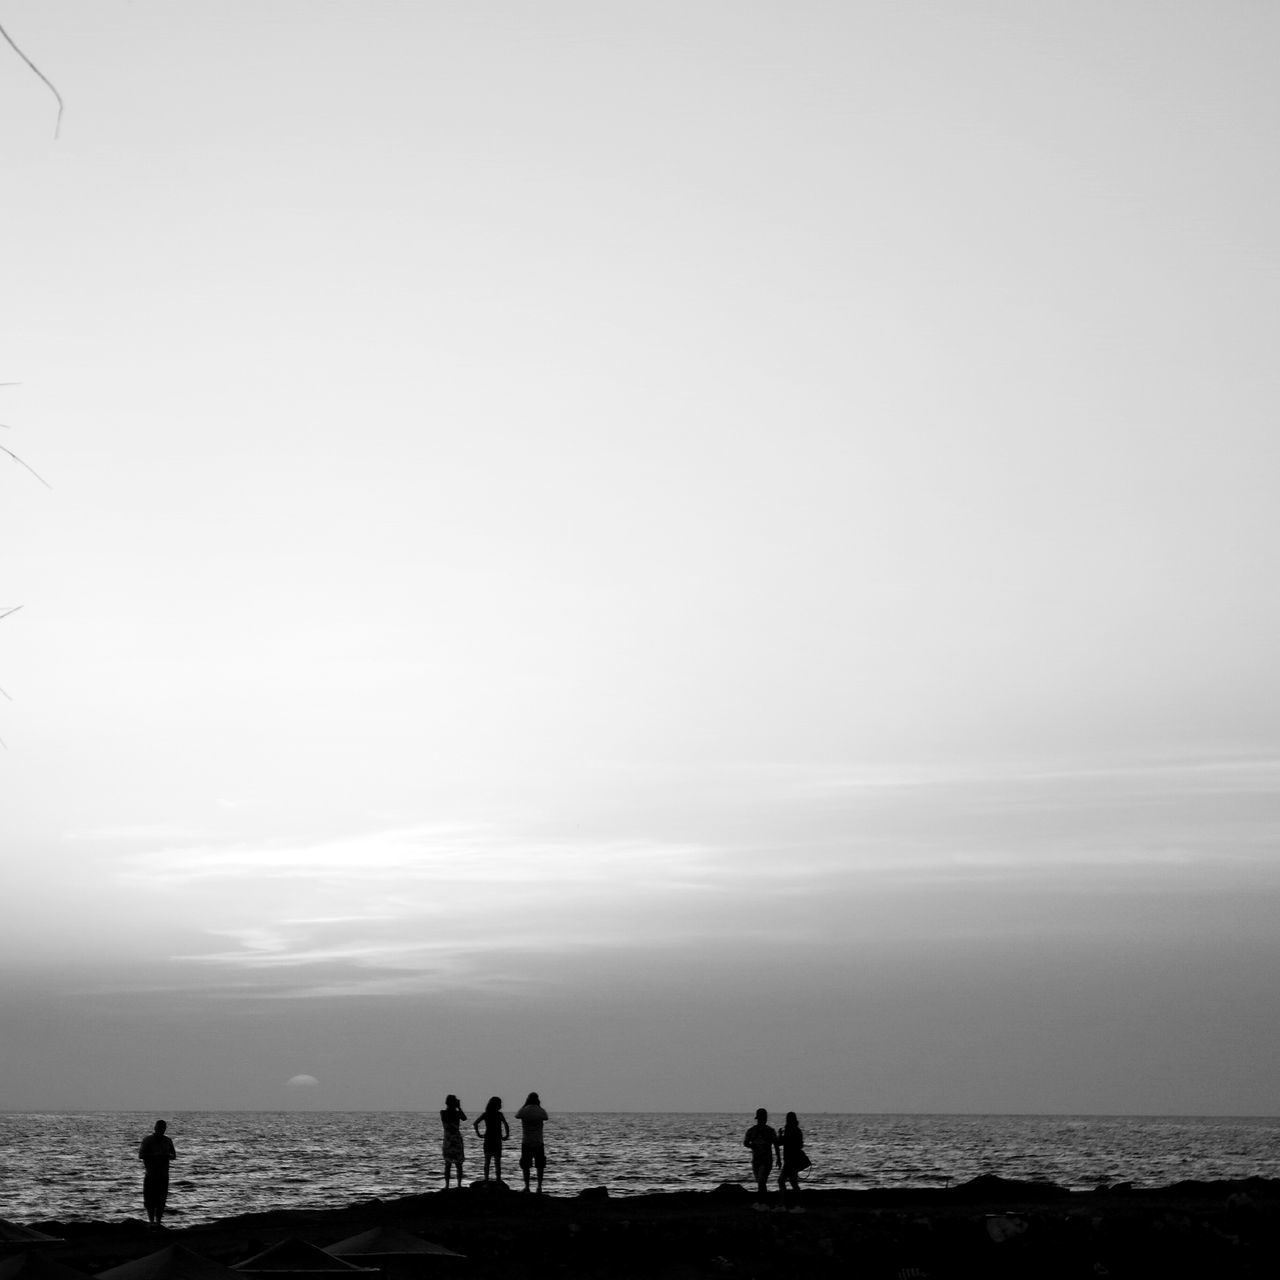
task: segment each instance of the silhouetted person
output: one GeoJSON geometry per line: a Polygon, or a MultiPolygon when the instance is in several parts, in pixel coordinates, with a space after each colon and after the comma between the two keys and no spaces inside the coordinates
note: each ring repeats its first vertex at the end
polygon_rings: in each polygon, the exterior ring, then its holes
{"type": "Polygon", "coordinates": [[[799,1190],[798,1173],[809,1167],[811,1162],[804,1150],[804,1136],[795,1112],[788,1112],[779,1139],[781,1154],[781,1166],[778,1183],[779,1191],[785,1194],[788,1182],[797,1194],[799,1190]]]}
{"type": "Polygon", "coordinates": [[[443,1130],[442,1152],[445,1166],[445,1189],[449,1189],[451,1169],[456,1167],[458,1187],[462,1188],[462,1168],[464,1157],[464,1143],[460,1126],[467,1118],[460,1105],[459,1099],[451,1094],[446,1097],[446,1107],[440,1113],[443,1130]]]}
{"type": "Polygon", "coordinates": [[[166,1136],[167,1123],[163,1120],[157,1120],[152,1133],[145,1136],[140,1145],[139,1158],[144,1164],[143,1200],[149,1223],[155,1227],[161,1227],[167,1200],[169,1181],[169,1164],[177,1157],[173,1141],[166,1136]]]}
{"type": "Polygon", "coordinates": [[[762,1198],[766,1195],[768,1178],[774,1164],[774,1154],[778,1146],[778,1138],[775,1130],[767,1124],[768,1114],[767,1109],[761,1108],[756,1111],[756,1124],[747,1130],[743,1145],[751,1149],[753,1175],[757,1181],[758,1193],[762,1198]]]}
{"type": "Polygon", "coordinates": [[[536,1168],[537,1190],[541,1194],[546,1161],[543,1134],[543,1127],[549,1116],[541,1105],[538,1093],[533,1092],[528,1095],[525,1105],[517,1111],[516,1116],[522,1123],[522,1139],[520,1163],[524,1181],[524,1191],[530,1191],[531,1169],[536,1168]]]}
{"type": "Polygon", "coordinates": [[[501,1182],[502,1145],[504,1140],[510,1136],[510,1129],[506,1119],[502,1112],[502,1100],[495,1096],[490,1099],[483,1113],[474,1123],[474,1130],[480,1135],[483,1123],[484,1180],[488,1182],[491,1162],[493,1164],[496,1180],[501,1182]]]}

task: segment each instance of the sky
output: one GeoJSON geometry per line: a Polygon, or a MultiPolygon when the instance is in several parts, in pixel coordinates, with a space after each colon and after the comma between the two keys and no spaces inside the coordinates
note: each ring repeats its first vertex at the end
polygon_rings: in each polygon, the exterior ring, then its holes
{"type": "Polygon", "coordinates": [[[871,3],[565,0],[0,0],[0,23],[63,96],[65,113],[9,46],[0,46],[0,383],[0,441],[49,482],[0,457],[0,607],[23,606],[0,624],[0,1109],[419,1109],[535,1090],[555,1109],[1280,1114],[1280,506],[1280,373],[1279,10],[1255,3],[871,3]]]}

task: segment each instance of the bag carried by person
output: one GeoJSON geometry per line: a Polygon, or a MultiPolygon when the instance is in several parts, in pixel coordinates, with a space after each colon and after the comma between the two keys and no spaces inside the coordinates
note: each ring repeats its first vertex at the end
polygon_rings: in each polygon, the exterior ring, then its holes
{"type": "Polygon", "coordinates": [[[804,1171],[811,1167],[812,1161],[806,1152],[802,1150],[799,1154],[796,1162],[796,1166],[799,1171],[804,1171]]]}

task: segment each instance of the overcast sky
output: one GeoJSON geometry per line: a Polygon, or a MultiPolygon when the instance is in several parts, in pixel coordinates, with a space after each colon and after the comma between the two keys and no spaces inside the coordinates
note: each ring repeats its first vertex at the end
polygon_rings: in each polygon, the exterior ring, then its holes
{"type": "Polygon", "coordinates": [[[421,1108],[537,1089],[554,1109],[1280,1112],[1280,506],[1280,200],[1280,9],[1256,3],[867,3],[557,0],[0,0],[0,21],[66,99],[60,139],[49,89],[0,45],[0,382],[0,438],[51,483],[0,459],[0,606],[25,606],[0,624],[0,904],[0,1108],[421,1108]]]}

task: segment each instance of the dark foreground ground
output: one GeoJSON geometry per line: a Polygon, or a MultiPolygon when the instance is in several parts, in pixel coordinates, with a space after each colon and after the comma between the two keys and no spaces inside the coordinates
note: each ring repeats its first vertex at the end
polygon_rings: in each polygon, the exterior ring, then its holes
{"type": "MultiPolygon", "coordinates": [[[[40,1247],[41,1254],[90,1275],[175,1243],[231,1267],[292,1236],[323,1247],[375,1226],[393,1226],[466,1255],[465,1261],[439,1255],[383,1261],[381,1280],[591,1280],[598,1277],[653,1277],[669,1280],[766,1280],[777,1277],[945,1280],[949,1277],[1280,1277],[1280,1181],[1253,1179],[1236,1183],[1182,1183],[1163,1190],[1067,1192],[1053,1186],[983,1178],[946,1191],[802,1191],[790,1213],[774,1195],[762,1206],[743,1188],[610,1199],[603,1189],[568,1198],[475,1188],[363,1203],[334,1211],[291,1211],[234,1218],[203,1226],[150,1232],[143,1222],[35,1224],[65,1243],[40,1247]]],[[[278,1272],[279,1280],[304,1276],[304,1272],[278,1272]]]]}

